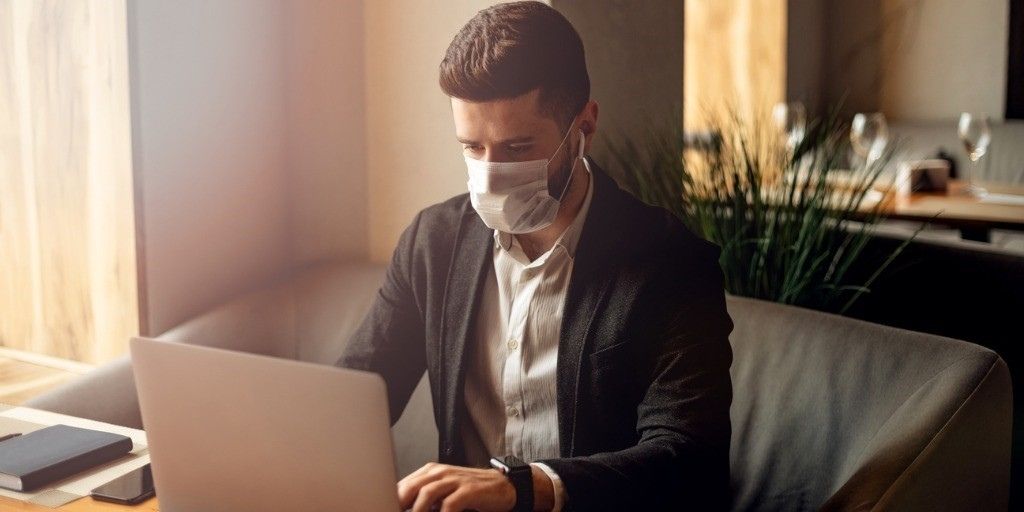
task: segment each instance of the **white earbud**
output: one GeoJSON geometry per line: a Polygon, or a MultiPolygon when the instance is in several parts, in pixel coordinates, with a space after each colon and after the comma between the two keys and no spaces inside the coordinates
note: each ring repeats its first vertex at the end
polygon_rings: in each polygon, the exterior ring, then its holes
{"type": "Polygon", "coordinates": [[[585,157],[584,153],[586,140],[585,138],[585,134],[581,128],[580,131],[580,145],[578,153],[578,158],[582,160],[585,167],[588,173],[592,176],[593,174],[588,161],[585,157]]]}

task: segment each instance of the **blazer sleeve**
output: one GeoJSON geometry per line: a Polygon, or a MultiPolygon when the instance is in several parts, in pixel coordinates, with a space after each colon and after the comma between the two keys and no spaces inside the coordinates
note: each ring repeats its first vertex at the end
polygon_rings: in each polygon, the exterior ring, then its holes
{"type": "Polygon", "coordinates": [[[630,340],[644,347],[637,354],[636,376],[647,384],[637,409],[638,444],[620,451],[541,461],[556,471],[562,480],[567,494],[566,510],[720,510],[729,508],[729,448],[731,429],[729,413],[732,397],[730,369],[732,352],[728,337],[734,326],[726,308],[722,274],[718,261],[719,247],[702,241],[704,250],[689,249],[698,258],[683,258],[666,264],[647,283],[635,306],[632,323],[636,339],[630,340]],[[684,273],[677,269],[689,265],[684,273]]]}
{"type": "Polygon", "coordinates": [[[336,365],[342,367],[379,373],[386,382],[390,416],[392,425],[398,420],[411,395],[426,369],[424,313],[414,291],[413,280],[414,258],[421,215],[417,215],[415,219],[403,232],[394,252],[383,282],[368,313],[350,339],[336,365]]]}

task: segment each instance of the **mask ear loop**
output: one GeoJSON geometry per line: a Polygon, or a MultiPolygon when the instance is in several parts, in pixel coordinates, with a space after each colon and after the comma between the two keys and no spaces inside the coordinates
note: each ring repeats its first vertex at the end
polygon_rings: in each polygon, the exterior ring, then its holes
{"type": "Polygon", "coordinates": [[[582,159],[584,163],[584,167],[586,168],[588,173],[592,176],[592,172],[586,159],[584,156],[585,140],[585,135],[582,129],[579,129],[580,136],[580,140],[578,154],[576,158],[573,162],[570,174],[566,181],[566,183],[558,197],[558,201],[561,202],[566,192],[574,174],[576,166],[576,159],[582,159]]]}

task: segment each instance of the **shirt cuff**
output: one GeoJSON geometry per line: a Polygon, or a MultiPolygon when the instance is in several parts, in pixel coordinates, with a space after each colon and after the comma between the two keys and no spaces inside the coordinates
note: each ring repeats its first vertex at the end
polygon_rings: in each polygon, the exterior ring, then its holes
{"type": "Polygon", "coordinates": [[[561,512],[567,497],[563,482],[555,471],[547,465],[542,463],[532,463],[529,465],[537,467],[543,471],[550,479],[553,485],[554,504],[550,512],[561,512]]]}

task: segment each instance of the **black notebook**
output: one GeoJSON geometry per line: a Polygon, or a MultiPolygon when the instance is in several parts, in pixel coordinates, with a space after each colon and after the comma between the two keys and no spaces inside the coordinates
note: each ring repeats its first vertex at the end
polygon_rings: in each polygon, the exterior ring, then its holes
{"type": "Polygon", "coordinates": [[[65,425],[57,424],[0,442],[0,487],[22,492],[28,492],[56,481],[116,459],[130,452],[133,447],[132,439],[123,435],[65,425]]]}

